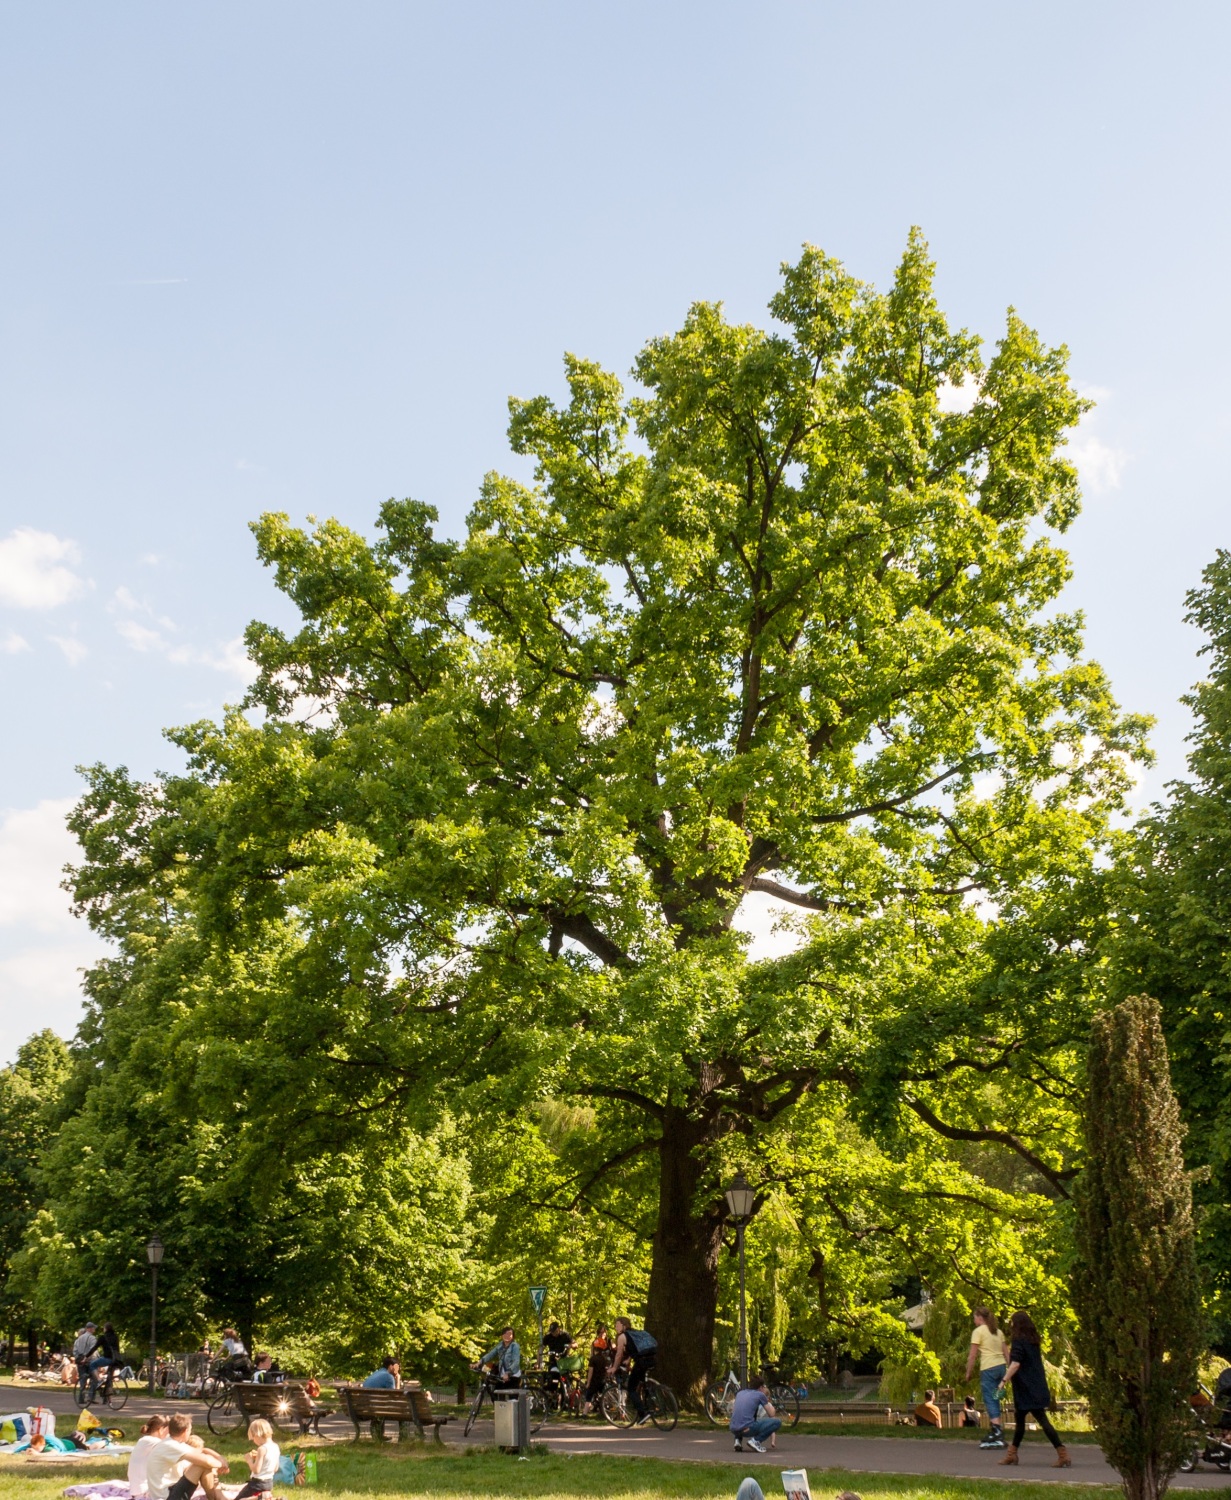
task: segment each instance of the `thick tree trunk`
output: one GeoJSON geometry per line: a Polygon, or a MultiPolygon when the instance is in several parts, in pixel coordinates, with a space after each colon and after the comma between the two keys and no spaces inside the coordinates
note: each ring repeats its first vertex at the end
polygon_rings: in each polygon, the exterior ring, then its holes
{"type": "Polygon", "coordinates": [[[699,1407],[710,1375],[718,1286],[718,1258],[721,1245],[723,1216],[721,1205],[699,1210],[696,1198],[705,1166],[697,1151],[705,1131],[681,1110],[668,1106],[662,1120],[659,1198],[645,1325],[658,1341],[657,1375],[672,1388],[682,1404],[699,1407]]]}

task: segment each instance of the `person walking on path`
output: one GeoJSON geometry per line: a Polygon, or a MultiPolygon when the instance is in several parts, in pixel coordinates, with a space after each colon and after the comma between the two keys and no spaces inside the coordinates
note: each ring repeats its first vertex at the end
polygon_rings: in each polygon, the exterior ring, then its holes
{"type": "Polygon", "coordinates": [[[1000,1388],[1012,1381],[1015,1417],[1015,1429],[1013,1441],[999,1461],[1000,1465],[1017,1465],[1018,1452],[1024,1437],[1027,1416],[1032,1415],[1057,1452],[1053,1467],[1062,1468],[1071,1467],[1071,1460],[1048,1416],[1051,1399],[1042,1358],[1039,1335],[1032,1320],[1026,1312],[1018,1311],[1009,1319],[1008,1330],[1010,1339],[1009,1362],[1000,1388]]]}
{"type": "Polygon", "coordinates": [[[1006,1350],[1004,1338],[994,1314],[987,1307],[976,1307],[973,1312],[974,1324],[968,1356],[965,1379],[967,1383],[972,1379],[976,1363],[978,1363],[981,1392],[989,1420],[989,1434],[979,1445],[983,1448],[1004,1448],[1001,1403],[999,1391],[1006,1374],[1006,1350]]]}

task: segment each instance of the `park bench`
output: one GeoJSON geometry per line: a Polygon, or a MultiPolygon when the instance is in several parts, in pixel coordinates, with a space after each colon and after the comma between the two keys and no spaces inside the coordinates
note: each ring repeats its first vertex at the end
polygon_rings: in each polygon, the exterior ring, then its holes
{"type": "Polygon", "coordinates": [[[412,1428],[417,1437],[426,1439],[426,1430],[430,1427],[437,1442],[442,1442],[440,1428],[452,1419],[437,1414],[428,1395],[417,1382],[408,1382],[400,1389],[341,1387],[343,1400],[355,1430],[355,1442],[362,1438],[362,1424],[369,1424],[373,1437],[379,1440],[383,1438],[384,1423],[391,1420],[398,1423],[400,1441],[406,1441],[412,1428]]]}
{"type": "Polygon", "coordinates": [[[272,1383],[244,1383],[234,1385],[235,1400],[245,1424],[260,1416],[276,1427],[288,1427],[297,1422],[301,1436],[311,1431],[320,1436],[319,1423],[322,1417],[332,1415],[333,1409],[317,1406],[302,1385],[294,1382],[272,1383]]]}

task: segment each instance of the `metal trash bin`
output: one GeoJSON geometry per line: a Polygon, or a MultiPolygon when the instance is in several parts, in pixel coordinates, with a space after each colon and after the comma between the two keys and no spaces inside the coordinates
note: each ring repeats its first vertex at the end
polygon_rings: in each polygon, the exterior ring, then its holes
{"type": "Polygon", "coordinates": [[[530,1447],[530,1392],[519,1389],[495,1393],[494,1410],[496,1446],[525,1453],[530,1447]]]}

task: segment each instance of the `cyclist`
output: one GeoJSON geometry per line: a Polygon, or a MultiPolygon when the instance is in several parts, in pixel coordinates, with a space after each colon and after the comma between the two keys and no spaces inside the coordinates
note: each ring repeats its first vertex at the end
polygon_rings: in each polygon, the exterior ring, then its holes
{"type": "Polygon", "coordinates": [[[549,1365],[553,1366],[557,1365],[560,1358],[565,1355],[572,1349],[574,1342],[573,1335],[562,1328],[558,1321],[551,1321],[548,1332],[544,1338],[544,1348],[549,1352],[549,1365]]]}
{"type": "Polygon", "coordinates": [[[521,1351],[511,1326],[506,1326],[502,1331],[499,1342],[472,1367],[476,1370],[488,1370],[495,1383],[506,1388],[515,1388],[521,1385],[521,1351]]]}
{"type": "Polygon", "coordinates": [[[87,1321],[79,1332],[72,1347],[72,1357],[76,1363],[78,1372],[78,1382],[84,1390],[88,1374],[88,1361],[98,1344],[96,1329],[97,1325],[92,1321],[87,1321]]]}
{"type": "Polygon", "coordinates": [[[231,1380],[246,1381],[251,1377],[253,1367],[243,1342],[236,1330],[229,1327],[224,1330],[224,1335],[221,1345],[222,1362],[219,1367],[218,1374],[231,1380]]]}
{"type": "Polygon", "coordinates": [[[107,1373],[103,1391],[109,1392],[112,1383],[114,1371],[122,1364],[118,1337],[112,1323],[109,1321],[104,1323],[102,1332],[97,1340],[88,1363],[89,1383],[88,1402],[92,1402],[98,1394],[98,1371],[105,1369],[107,1373]]]}
{"type": "Polygon", "coordinates": [[[614,1324],[616,1337],[610,1373],[611,1378],[617,1378],[622,1367],[627,1369],[628,1395],[632,1400],[638,1417],[633,1426],[644,1426],[650,1419],[645,1407],[643,1386],[647,1375],[656,1365],[657,1341],[647,1331],[634,1329],[628,1317],[617,1317],[614,1324]]]}

